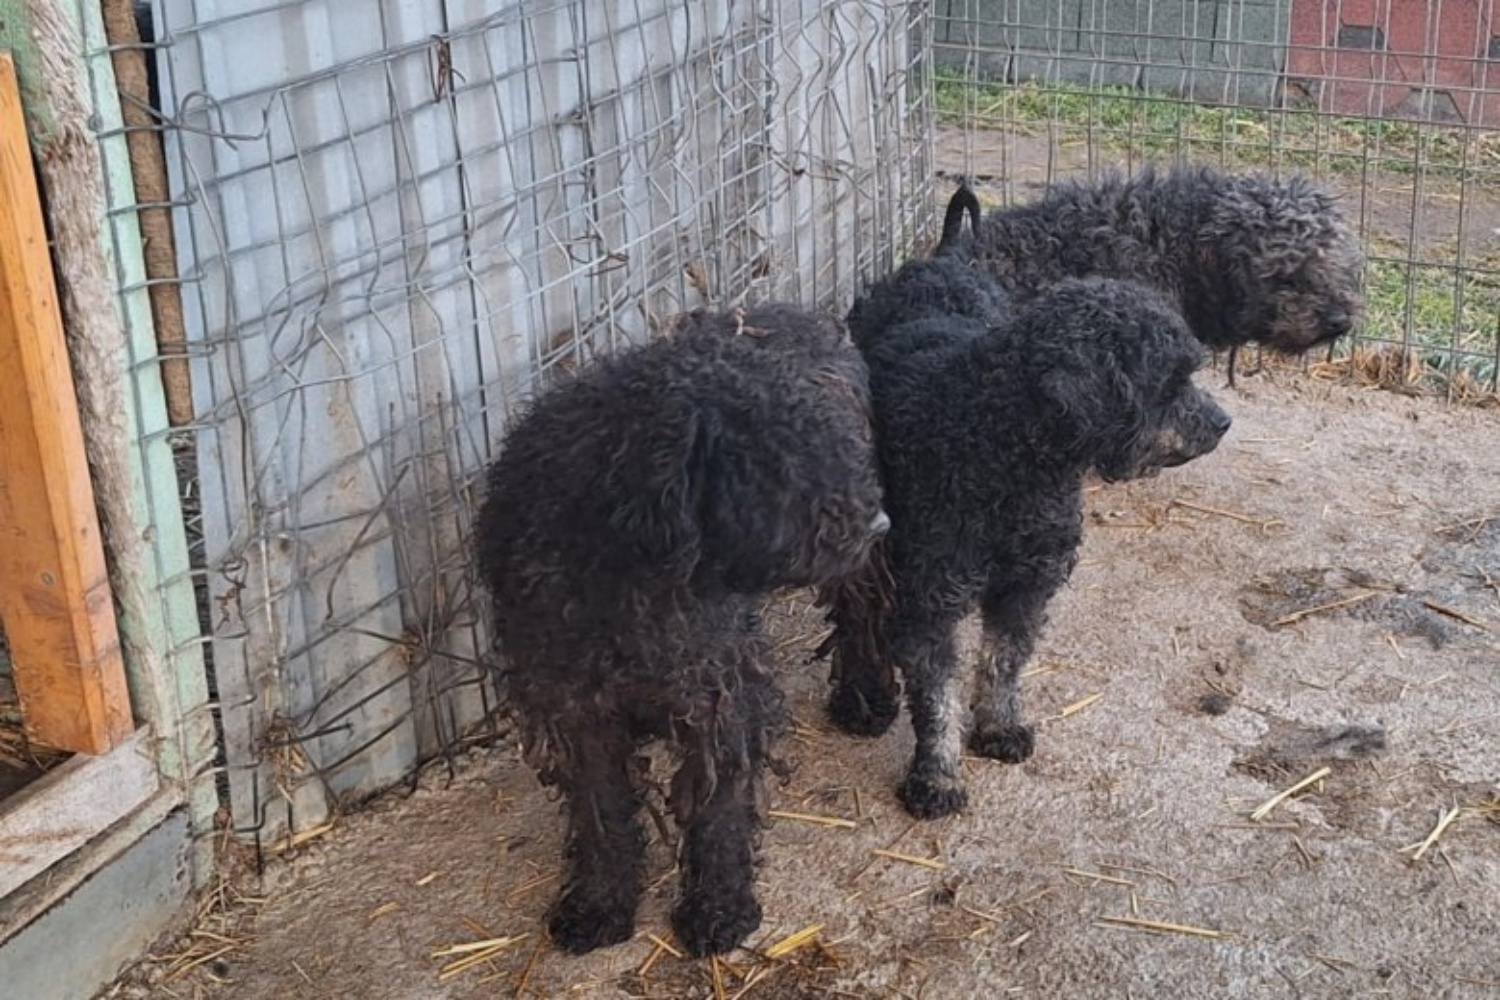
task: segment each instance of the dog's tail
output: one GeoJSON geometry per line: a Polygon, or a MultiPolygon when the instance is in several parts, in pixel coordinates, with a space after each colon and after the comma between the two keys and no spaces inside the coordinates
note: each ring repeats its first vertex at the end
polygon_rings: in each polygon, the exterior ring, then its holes
{"type": "Polygon", "coordinates": [[[964,214],[968,213],[971,219],[972,234],[977,237],[981,222],[981,204],[965,178],[951,197],[945,212],[941,236],[933,256],[941,256],[955,251],[962,235],[964,214]]]}

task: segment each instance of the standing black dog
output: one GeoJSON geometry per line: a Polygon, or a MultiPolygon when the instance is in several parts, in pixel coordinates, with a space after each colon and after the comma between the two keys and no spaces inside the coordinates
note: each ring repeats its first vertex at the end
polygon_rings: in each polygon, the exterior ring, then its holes
{"type": "Polygon", "coordinates": [[[1103,276],[1146,284],[1175,304],[1198,339],[1210,348],[1235,350],[1252,342],[1292,355],[1336,339],[1352,330],[1363,308],[1359,291],[1364,256],[1333,195],[1301,175],[1227,174],[1209,167],[1148,168],[1133,176],[1110,172],[1095,182],[1068,181],[1054,186],[1038,202],[990,211],[970,234],[951,224],[961,204],[978,204],[963,184],[950,205],[942,251],[981,267],[1022,304],[1064,277],[1103,276]]]}
{"type": "Polygon", "coordinates": [[[1049,601],[1072,571],[1081,537],[1083,480],[1092,471],[1111,481],[1145,476],[1212,451],[1231,423],[1224,411],[1191,381],[1207,355],[1164,299],[1140,285],[1108,279],[1065,279],[1017,311],[1010,311],[989,277],[949,256],[909,263],[851,313],[851,327],[869,368],[882,484],[893,526],[866,575],[825,589],[831,602],[838,673],[829,713],[847,731],[882,732],[896,715],[894,666],[902,672],[917,742],[915,758],[900,791],[913,814],[930,819],[960,810],[966,802],[958,764],[966,715],[956,669],[955,627],[976,606],[983,614],[984,637],[968,742],[978,754],[1018,762],[1032,753],[1033,734],[1021,717],[1018,678],[1034,647],[1049,601]],[[967,304],[945,312],[944,301],[967,304]]]}
{"type": "Polygon", "coordinates": [[[734,314],[689,313],[669,337],[609,359],[547,394],[516,424],[492,469],[476,528],[479,568],[490,592],[505,694],[521,725],[525,754],[544,782],[561,788],[567,803],[567,877],[548,924],[554,942],[575,954],[629,938],[642,886],[644,839],[636,817],[642,802],[641,743],[657,738],[672,739],[684,758],[671,784],[670,803],[681,828],[681,894],[672,915],[676,936],[694,956],[729,951],[759,925],[761,912],[753,891],[755,834],[760,824],[761,777],[771,742],[783,723],[782,696],[768,671],[756,616],[762,597],[779,587],[824,585],[860,568],[886,527],[875,470],[865,367],[841,324],[785,306],[768,306],[734,314]]]}
{"type": "MultiPolygon", "coordinates": [[[[1050,290],[1059,280],[1092,276],[1126,280],[1151,288],[1177,307],[1196,339],[1212,349],[1228,348],[1231,386],[1236,351],[1251,342],[1290,354],[1335,340],[1353,327],[1363,308],[1359,289],[1363,255],[1332,194],[1298,175],[1282,178],[1179,167],[1166,170],[1148,169],[1133,177],[1111,172],[1095,183],[1060,183],[1038,202],[981,214],[975,193],[962,183],[948,204],[940,242],[931,260],[911,262],[894,277],[874,286],[852,309],[848,320],[857,343],[865,344],[916,318],[993,322],[1050,290]],[[964,232],[965,215],[974,220],[970,231],[964,232]]],[[[874,570],[821,596],[832,607],[834,666],[830,718],[844,730],[868,736],[884,732],[897,713],[895,666],[883,660],[876,633],[889,590],[874,570]]]]}

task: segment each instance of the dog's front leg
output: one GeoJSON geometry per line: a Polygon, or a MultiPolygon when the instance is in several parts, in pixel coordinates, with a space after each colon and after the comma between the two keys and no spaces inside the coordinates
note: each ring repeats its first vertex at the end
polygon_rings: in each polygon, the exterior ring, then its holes
{"type": "Polygon", "coordinates": [[[898,794],[908,811],[919,818],[933,819],[959,812],[968,804],[961,773],[961,757],[964,709],[961,681],[957,674],[953,622],[942,621],[905,633],[892,642],[892,649],[905,674],[909,710],[916,738],[915,756],[898,794]]]}
{"type": "Polygon", "coordinates": [[[977,755],[1010,763],[1019,763],[1031,757],[1034,749],[1034,730],[1023,721],[1020,674],[1031,657],[1039,633],[1045,621],[1045,608],[1057,586],[1034,580],[1022,585],[991,589],[983,599],[983,643],[975,683],[972,727],[967,743],[977,755]]]}

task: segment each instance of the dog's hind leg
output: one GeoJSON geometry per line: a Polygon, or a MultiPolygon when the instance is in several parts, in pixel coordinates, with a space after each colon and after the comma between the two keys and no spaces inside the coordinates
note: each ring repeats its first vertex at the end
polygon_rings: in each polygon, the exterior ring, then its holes
{"type": "Polygon", "coordinates": [[[590,712],[580,713],[566,725],[552,725],[567,743],[556,763],[559,782],[567,801],[566,877],[562,893],[549,914],[550,938],[563,950],[577,954],[625,941],[633,934],[635,915],[641,893],[644,840],[636,818],[643,800],[630,770],[635,764],[634,746],[624,719],[590,712]]]}
{"type": "Polygon", "coordinates": [[[934,819],[961,811],[968,802],[960,773],[964,711],[961,680],[956,669],[955,623],[945,618],[902,627],[892,640],[892,648],[905,676],[908,706],[916,739],[914,758],[898,792],[906,809],[919,818],[934,819]]]}
{"type": "Polygon", "coordinates": [[[1031,657],[1037,637],[1045,621],[1045,609],[1056,587],[1039,584],[995,588],[986,593],[982,602],[983,641],[975,684],[972,727],[968,742],[971,750],[982,756],[1010,763],[1019,763],[1029,758],[1034,751],[1034,730],[1023,722],[1020,674],[1031,657]]]}
{"type": "Polygon", "coordinates": [[[759,664],[748,661],[721,695],[711,716],[678,736],[689,750],[672,787],[673,807],[683,831],[680,853],[681,892],[671,918],[675,935],[690,955],[697,957],[730,952],[760,925],[762,912],[754,893],[755,839],[761,823],[762,776],[768,758],[770,740],[782,722],[782,698],[771,677],[759,664]]]}

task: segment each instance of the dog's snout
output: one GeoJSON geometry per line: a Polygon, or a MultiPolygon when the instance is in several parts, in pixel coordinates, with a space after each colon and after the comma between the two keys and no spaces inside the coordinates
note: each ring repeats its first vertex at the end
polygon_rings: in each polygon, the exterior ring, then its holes
{"type": "Polygon", "coordinates": [[[1342,309],[1336,309],[1324,316],[1324,326],[1328,334],[1334,337],[1339,337],[1349,333],[1353,325],[1353,317],[1346,311],[1342,309]]]}
{"type": "Polygon", "coordinates": [[[891,521],[888,515],[881,509],[876,515],[869,524],[869,530],[872,536],[877,537],[884,536],[889,530],[891,526],[891,521]]]}

